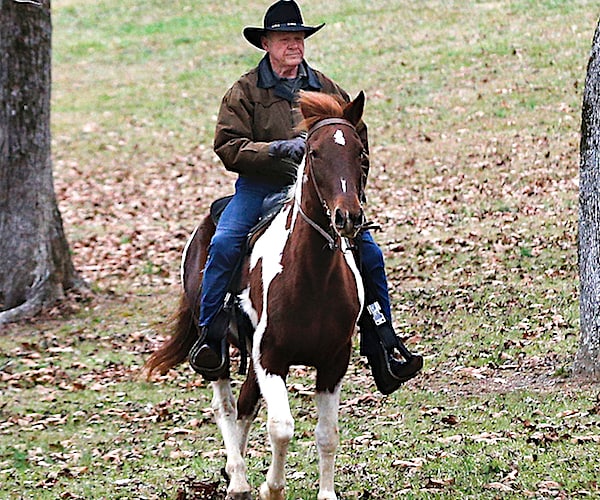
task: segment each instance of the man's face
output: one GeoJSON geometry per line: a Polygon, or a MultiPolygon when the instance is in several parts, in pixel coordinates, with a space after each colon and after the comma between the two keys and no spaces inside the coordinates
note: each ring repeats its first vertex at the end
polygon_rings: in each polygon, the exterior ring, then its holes
{"type": "Polygon", "coordinates": [[[279,68],[287,68],[296,67],[302,62],[304,55],[304,45],[305,33],[301,31],[299,32],[269,32],[262,38],[262,42],[264,50],[269,53],[270,59],[274,69],[279,68]]]}

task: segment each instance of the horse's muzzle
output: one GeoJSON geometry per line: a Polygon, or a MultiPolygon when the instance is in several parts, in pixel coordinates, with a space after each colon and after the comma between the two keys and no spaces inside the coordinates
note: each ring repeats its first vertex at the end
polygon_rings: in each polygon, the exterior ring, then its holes
{"type": "Polygon", "coordinates": [[[364,213],[362,209],[356,211],[352,211],[337,207],[334,212],[333,222],[336,229],[340,236],[347,238],[354,238],[362,227],[364,225],[365,219],[364,213]]]}

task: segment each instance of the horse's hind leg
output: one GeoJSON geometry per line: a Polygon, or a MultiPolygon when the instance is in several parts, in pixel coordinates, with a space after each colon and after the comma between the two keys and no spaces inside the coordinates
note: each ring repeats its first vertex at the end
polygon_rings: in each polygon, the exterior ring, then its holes
{"type": "Polygon", "coordinates": [[[226,450],[227,460],[225,469],[229,477],[228,493],[227,500],[252,500],[251,488],[247,480],[246,471],[246,466],[243,454],[245,450],[247,433],[250,422],[238,422],[236,407],[229,379],[221,379],[211,383],[213,390],[212,406],[217,424],[220,429],[226,450]]]}
{"type": "Polygon", "coordinates": [[[288,395],[284,379],[280,376],[271,374],[267,375],[263,372],[259,379],[261,392],[266,402],[268,414],[267,428],[272,450],[272,461],[267,473],[266,480],[260,488],[260,500],[285,500],[284,488],[285,484],[285,464],[288,445],[293,436],[294,424],[289,405],[288,395]]]}
{"type": "Polygon", "coordinates": [[[316,442],[319,455],[319,467],[320,471],[318,500],[337,500],[334,488],[334,480],[335,454],[339,441],[338,420],[338,416],[341,382],[334,388],[333,392],[325,391],[316,393],[316,401],[318,412],[318,422],[315,431],[316,442]]]}

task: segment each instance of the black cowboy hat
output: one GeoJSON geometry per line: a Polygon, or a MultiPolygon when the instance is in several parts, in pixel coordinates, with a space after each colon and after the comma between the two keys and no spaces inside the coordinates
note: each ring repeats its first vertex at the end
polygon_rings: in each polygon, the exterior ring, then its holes
{"type": "Polygon", "coordinates": [[[261,37],[265,35],[267,31],[304,31],[306,39],[326,25],[323,23],[318,26],[314,27],[304,25],[300,8],[294,0],[279,0],[268,8],[265,14],[262,28],[258,27],[248,27],[244,28],[243,33],[244,37],[253,45],[262,50],[261,37]]]}

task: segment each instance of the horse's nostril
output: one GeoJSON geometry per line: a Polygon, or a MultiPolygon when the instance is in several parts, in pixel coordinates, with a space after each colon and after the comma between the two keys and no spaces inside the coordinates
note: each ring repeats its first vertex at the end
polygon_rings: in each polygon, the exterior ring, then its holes
{"type": "Polygon", "coordinates": [[[335,223],[336,227],[341,229],[342,228],[346,225],[347,217],[339,208],[335,210],[335,223]]]}
{"type": "Polygon", "coordinates": [[[365,220],[365,216],[363,211],[362,210],[357,213],[353,215],[352,220],[355,227],[360,227],[364,224],[365,220]]]}

